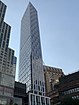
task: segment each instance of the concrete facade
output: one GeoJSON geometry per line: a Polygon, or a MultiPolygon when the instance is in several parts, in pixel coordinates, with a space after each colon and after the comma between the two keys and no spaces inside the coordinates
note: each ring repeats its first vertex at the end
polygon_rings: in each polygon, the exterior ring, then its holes
{"type": "Polygon", "coordinates": [[[9,42],[10,36],[11,26],[9,25],[5,22],[4,21],[5,14],[7,6],[1,1],[0,2],[0,103],[1,105],[4,104],[10,103],[10,99],[13,98],[14,90],[15,73],[16,67],[16,57],[14,55],[14,50],[8,47],[9,46],[9,42]]]}

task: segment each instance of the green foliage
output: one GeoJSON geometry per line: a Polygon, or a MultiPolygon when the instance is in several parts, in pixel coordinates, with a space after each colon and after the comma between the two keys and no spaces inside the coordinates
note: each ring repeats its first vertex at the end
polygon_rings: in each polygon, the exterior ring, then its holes
{"type": "Polygon", "coordinates": [[[15,103],[14,105],[19,105],[15,103]]]}

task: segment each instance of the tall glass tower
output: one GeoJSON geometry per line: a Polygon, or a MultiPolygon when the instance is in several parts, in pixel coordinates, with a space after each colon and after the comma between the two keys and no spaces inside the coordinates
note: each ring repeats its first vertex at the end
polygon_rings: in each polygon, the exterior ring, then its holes
{"type": "Polygon", "coordinates": [[[21,38],[20,43],[20,53],[19,68],[19,81],[25,83],[26,83],[27,88],[27,92],[30,91],[33,93],[41,95],[44,95],[45,91],[44,78],[43,67],[42,54],[41,50],[40,35],[39,31],[38,18],[37,11],[33,5],[29,2],[29,4],[23,16],[21,23],[21,35],[20,40],[21,38]]]}

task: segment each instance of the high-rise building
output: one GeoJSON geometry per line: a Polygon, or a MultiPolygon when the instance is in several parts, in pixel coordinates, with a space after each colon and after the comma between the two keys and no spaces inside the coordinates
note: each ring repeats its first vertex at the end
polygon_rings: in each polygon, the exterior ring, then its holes
{"type": "Polygon", "coordinates": [[[7,7],[1,0],[0,2],[0,104],[2,105],[7,104],[9,103],[11,98],[13,97],[14,89],[15,74],[16,66],[16,57],[14,55],[14,50],[8,47],[9,46],[9,42],[10,36],[11,26],[9,25],[5,22],[4,23],[4,18],[6,10],[6,6],[7,7]]]}
{"type": "Polygon", "coordinates": [[[50,105],[50,100],[49,98],[45,96],[45,86],[44,77],[43,64],[41,48],[40,37],[38,21],[38,18],[37,11],[33,5],[29,2],[28,6],[25,12],[21,21],[21,35],[20,40],[21,38],[20,43],[20,52],[19,69],[19,81],[23,83],[26,83],[26,91],[28,95],[29,99],[28,97],[28,105],[50,105]]]}
{"type": "Polygon", "coordinates": [[[25,83],[26,83],[27,87],[27,92],[30,91],[34,93],[41,94],[39,95],[44,95],[45,91],[44,78],[43,66],[42,55],[41,49],[40,36],[39,29],[38,20],[37,11],[34,6],[30,3],[29,4],[23,16],[21,23],[21,32],[20,53],[19,71],[19,81],[25,83]]]}

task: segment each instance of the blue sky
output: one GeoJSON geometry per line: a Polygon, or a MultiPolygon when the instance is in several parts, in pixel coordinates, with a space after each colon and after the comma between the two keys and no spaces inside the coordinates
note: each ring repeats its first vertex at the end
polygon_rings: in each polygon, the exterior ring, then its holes
{"type": "MultiPolygon", "coordinates": [[[[78,69],[79,71],[79,0],[30,0],[32,3],[36,8],[38,12],[39,24],[40,33],[42,49],[42,53],[44,62],[44,64],[56,67],[62,68],[66,75],[67,74],[77,71],[78,69]]],[[[19,56],[20,38],[20,29],[21,19],[25,10],[26,9],[29,2],[29,0],[1,0],[7,5],[7,9],[5,19],[6,22],[11,25],[12,29],[11,33],[10,42],[9,46],[15,50],[15,54],[17,57],[17,62],[16,81],[18,77],[18,71],[19,65],[18,67],[19,60],[19,56]]]]}

